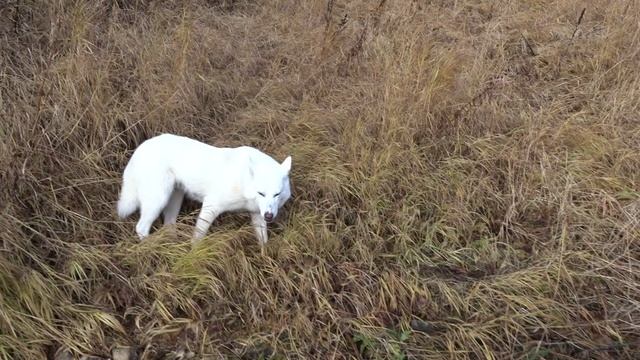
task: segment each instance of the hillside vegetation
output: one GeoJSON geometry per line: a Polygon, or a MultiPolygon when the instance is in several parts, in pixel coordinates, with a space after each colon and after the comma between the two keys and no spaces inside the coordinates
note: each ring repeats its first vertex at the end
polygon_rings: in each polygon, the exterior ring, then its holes
{"type": "Polygon", "coordinates": [[[64,351],[108,357],[113,346],[135,346],[140,359],[220,358],[269,359],[637,359],[640,352],[640,30],[638,1],[312,0],[229,1],[59,0],[7,0],[0,8],[0,359],[43,359],[64,351]],[[199,204],[186,205],[176,228],[157,227],[146,241],[138,242],[134,229],[137,215],[122,221],[115,214],[122,170],[135,147],[148,138],[166,132],[184,135],[219,146],[252,145],[280,160],[292,155],[292,198],[270,230],[270,242],[261,251],[246,213],[219,217],[202,243],[192,249],[190,238],[199,204]]]}

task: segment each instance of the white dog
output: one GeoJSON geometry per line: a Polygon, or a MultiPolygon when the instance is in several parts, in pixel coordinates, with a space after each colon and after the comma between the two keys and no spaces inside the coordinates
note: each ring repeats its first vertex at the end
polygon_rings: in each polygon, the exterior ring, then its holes
{"type": "Polygon", "coordinates": [[[162,211],[165,225],[175,223],[185,195],[203,204],[194,230],[194,241],[201,239],[207,232],[211,224],[221,213],[229,211],[247,211],[251,213],[252,222],[259,242],[263,246],[267,241],[267,223],[274,221],[280,208],[291,197],[289,175],[291,167],[291,156],[287,157],[281,164],[257,149],[246,146],[234,148],[219,148],[185,137],[168,134],[163,134],[144,141],[134,152],[123,173],[123,182],[118,207],[118,215],[124,219],[140,208],[140,218],[136,226],[136,231],[141,240],[149,234],[151,225],[162,211]]]}

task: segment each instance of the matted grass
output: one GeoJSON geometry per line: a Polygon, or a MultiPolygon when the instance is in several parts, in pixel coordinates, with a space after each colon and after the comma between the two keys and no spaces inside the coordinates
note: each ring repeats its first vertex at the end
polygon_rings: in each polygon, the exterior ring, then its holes
{"type": "Polygon", "coordinates": [[[640,174],[640,4],[636,1],[338,1],[275,0],[269,1],[120,1],[8,0],[0,10],[0,359],[40,359],[66,349],[75,354],[107,356],[114,345],[134,345],[142,359],[176,358],[185,348],[198,358],[421,359],[550,359],[637,358],[640,351],[640,209],[638,182],[640,174]],[[281,160],[291,154],[293,197],[270,232],[270,243],[261,251],[245,214],[220,217],[199,247],[191,248],[189,238],[198,204],[186,208],[176,229],[158,228],[147,241],[139,243],[134,233],[135,216],[122,222],[114,215],[122,171],[134,148],[147,138],[167,131],[221,146],[253,145],[281,160]]]}

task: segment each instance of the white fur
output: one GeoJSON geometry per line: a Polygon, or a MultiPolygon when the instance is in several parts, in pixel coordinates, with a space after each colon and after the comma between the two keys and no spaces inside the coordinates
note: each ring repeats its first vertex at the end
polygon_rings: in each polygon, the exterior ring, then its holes
{"type": "Polygon", "coordinates": [[[247,211],[251,213],[252,222],[259,242],[262,246],[268,241],[266,213],[272,213],[275,220],[279,209],[291,197],[289,175],[291,167],[291,157],[287,157],[281,164],[257,149],[245,146],[234,148],[219,148],[185,137],[168,134],[163,134],[144,141],[134,152],[123,173],[123,182],[118,207],[118,216],[125,218],[140,208],[140,218],[136,226],[136,231],[141,240],[149,234],[151,225],[162,211],[165,225],[175,223],[185,195],[203,204],[194,230],[194,240],[199,240],[206,234],[211,224],[221,213],[229,211],[247,211]]]}

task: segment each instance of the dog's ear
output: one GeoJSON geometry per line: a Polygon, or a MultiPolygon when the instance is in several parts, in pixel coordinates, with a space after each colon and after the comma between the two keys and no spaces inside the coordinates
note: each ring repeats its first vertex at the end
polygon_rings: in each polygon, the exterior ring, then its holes
{"type": "Polygon", "coordinates": [[[281,166],[284,171],[288,174],[290,172],[292,159],[291,160],[291,156],[289,156],[282,162],[281,166]]]}

